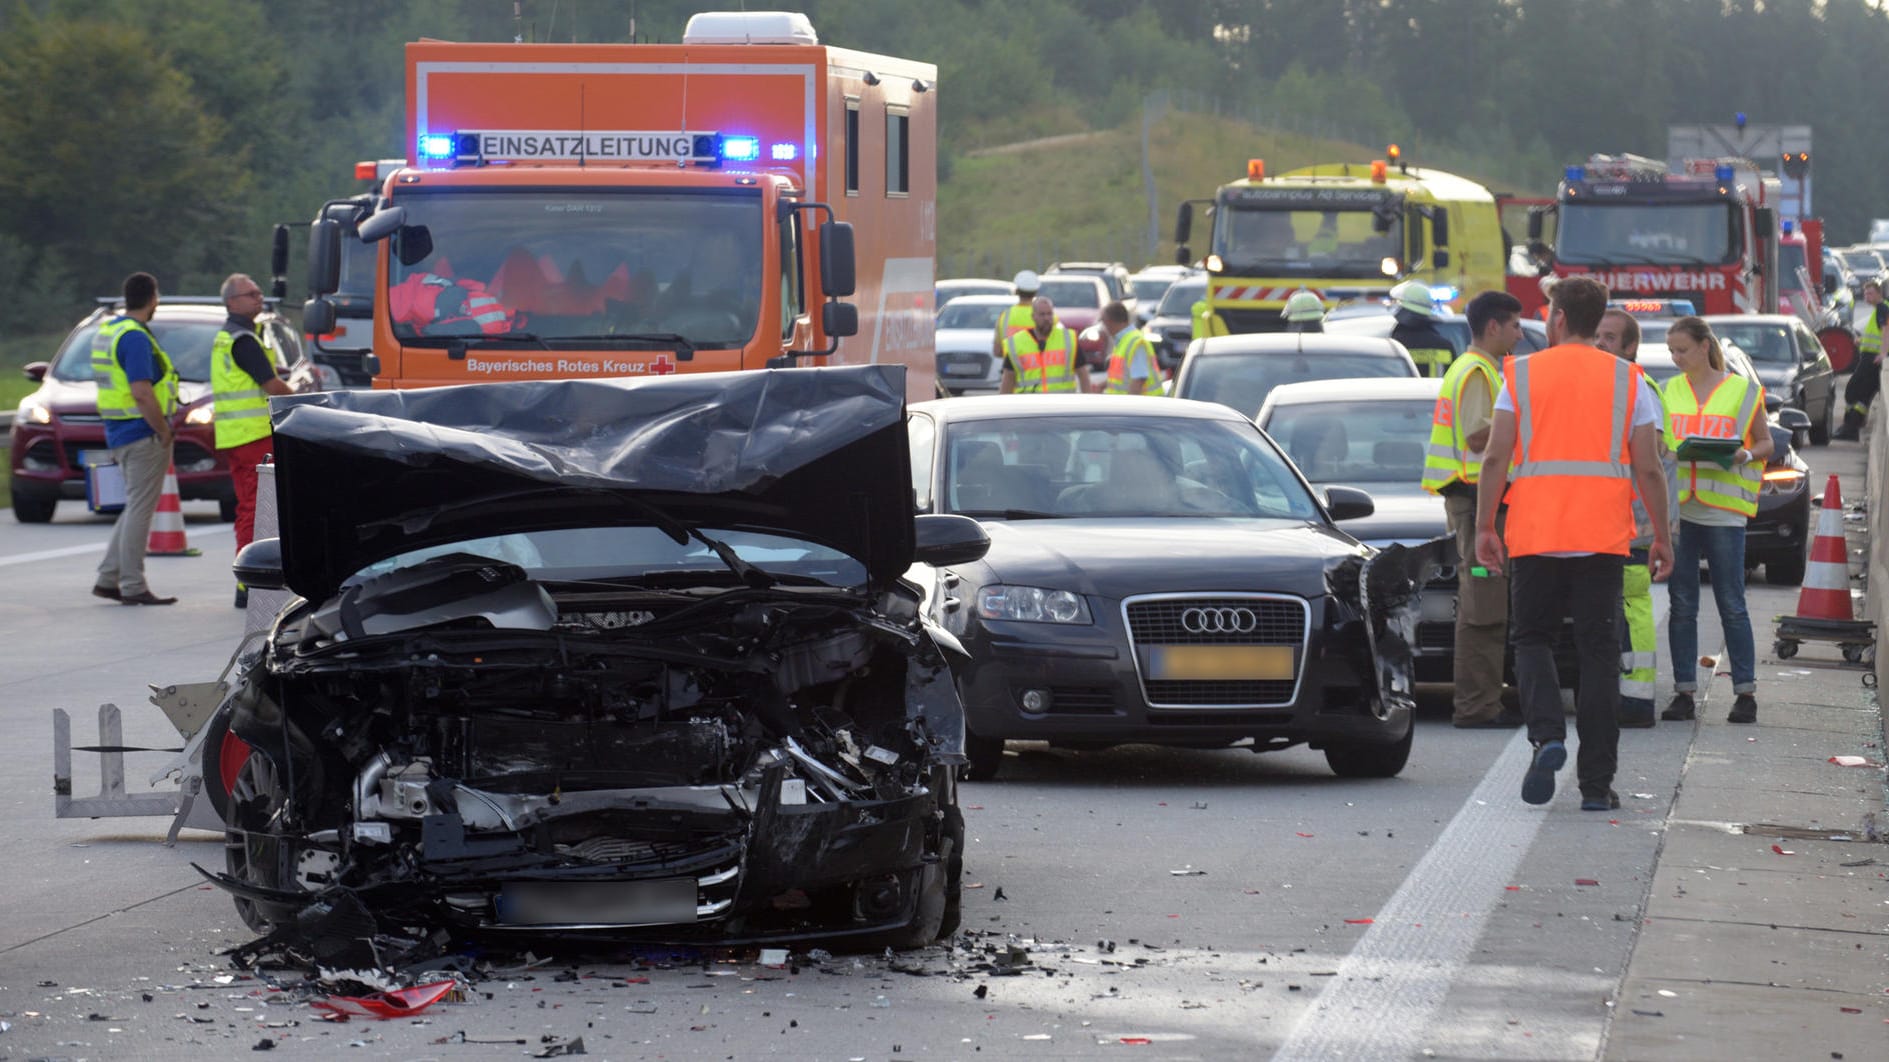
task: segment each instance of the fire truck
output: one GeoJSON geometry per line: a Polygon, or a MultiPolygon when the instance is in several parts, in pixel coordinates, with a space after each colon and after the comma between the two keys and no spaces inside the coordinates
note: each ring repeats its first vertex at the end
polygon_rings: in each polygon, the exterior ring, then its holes
{"type": "MultiPolygon", "coordinates": [[[[367,367],[377,388],[555,377],[626,376],[819,364],[891,362],[906,365],[910,398],[934,396],[932,325],[935,208],[936,66],[825,46],[803,14],[722,12],[693,15],[679,44],[550,44],[419,42],[406,45],[407,165],[387,175],[355,231],[374,250],[376,276],[367,367]]],[[[332,330],[342,271],[344,223],[325,208],[313,225],[306,330],[319,336],[332,330]]]]}
{"type": "MultiPolygon", "coordinates": [[[[1662,161],[1629,154],[1595,154],[1583,164],[1568,166],[1555,198],[1554,271],[1557,277],[1589,275],[1620,296],[1689,300],[1702,313],[1777,312],[1779,305],[1779,179],[1743,158],[1686,159],[1675,173],[1662,161]]],[[[1531,216],[1530,238],[1540,240],[1542,213],[1531,216]]]]}
{"type": "Polygon", "coordinates": [[[1493,195],[1482,185],[1448,173],[1404,165],[1396,145],[1388,147],[1387,158],[1364,164],[1321,164],[1268,177],[1263,159],[1249,160],[1246,178],[1220,187],[1212,200],[1188,200],[1179,207],[1175,236],[1182,265],[1195,259],[1188,245],[1195,207],[1206,206],[1212,217],[1211,243],[1203,263],[1208,274],[1207,306],[1234,334],[1281,330],[1283,302],[1301,287],[1317,293],[1328,307],[1350,299],[1384,297],[1392,287],[1410,278],[1429,284],[1442,302],[1461,306],[1460,300],[1480,290],[1505,287],[1507,253],[1493,195]]]}

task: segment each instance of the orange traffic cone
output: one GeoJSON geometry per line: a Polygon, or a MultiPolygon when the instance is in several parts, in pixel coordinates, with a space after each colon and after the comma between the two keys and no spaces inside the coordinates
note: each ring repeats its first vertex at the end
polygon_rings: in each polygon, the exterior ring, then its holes
{"type": "Polygon", "coordinates": [[[1846,543],[1842,515],[1843,509],[1837,475],[1829,476],[1801,590],[1797,614],[1798,618],[1844,621],[1855,620],[1851,593],[1846,543]]]}
{"type": "Polygon", "coordinates": [[[147,545],[147,556],[198,556],[202,551],[190,546],[187,541],[179,491],[173,465],[167,469],[161,494],[152,518],[147,545]]]}

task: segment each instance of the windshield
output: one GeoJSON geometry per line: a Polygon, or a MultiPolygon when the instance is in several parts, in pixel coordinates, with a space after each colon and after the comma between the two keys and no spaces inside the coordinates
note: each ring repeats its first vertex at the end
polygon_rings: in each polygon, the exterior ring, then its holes
{"type": "Polygon", "coordinates": [[[1389,232],[1375,232],[1375,217],[1372,209],[1345,209],[1293,208],[1282,205],[1257,207],[1228,204],[1217,209],[1212,250],[1224,259],[1228,275],[1280,274],[1322,277],[1382,277],[1384,258],[1402,259],[1401,225],[1393,223],[1389,232]]]}
{"type": "Polygon", "coordinates": [[[1425,447],[1435,408],[1433,400],[1401,399],[1393,401],[1338,401],[1322,403],[1296,403],[1275,407],[1264,427],[1312,483],[1385,483],[1414,484],[1422,479],[1425,447]]]}
{"type": "Polygon", "coordinates": [[[1328,379],[1407,377],[1414,375],[1409,363],[1398,357],[1323,353],[1313,356],[1293,354],[1226,354],[1192,357],[1182,380],[1180,397],[1218,402],[1248,416],[1254,416],[1272,389],[1284,383],[1328,379]]]}
{"type": "Polygon", "coordinates": [[[1879,257],[1873,252],[1841,252],[1839,256],[1846,266],[1856,272],[1873,274],[1882,270],[1883,265],[1879,257]]]}
{"type": "MultiPolygon", "coordinates": [[[[173,364],[181,380],[207,383],[210,377],[211,346],[224,321],[203,318],[186,321],[166,320],[159,315],[149,325],[160,346],[173,364]]],[[[91,344],[99,326],[112,318],[105,318],[99,322],[82,327],[71,334],[55,360],[51,375],[61,380],[72,382],[88,382],[94,379],[91,367],[91,344]]]]}
{"type": "Polygon", "coordinates": [[[1720,203],[1680,204],[1623,204],[1563,203],[1560,207],[1555,253],[1558,261],[1571,265],[1713,265],[1736,261],[1738,233],[1733,226],[1731,206],[1720,203]]]}
{"type": "Polygon", "coordinates": [[[937,329],[994,329],[998,319],[1013,303],[967,303],[955,302],[947,304],[939,313],[936,324],[937,329]]]}
{"type": "Polygon", "coordinates": [[[1731,342],[1744,351],[1754,362],[1788,364],[1795,361],[1790,326],[1781,324],[1735,323],[1715,319],[1712,325],[1713,331],[1723,341],[1731,342]]]}
{"type": "Polygon", "coordinates": [[[1100,309],[1102,289],[1099,283],[1085,278],[1064,280],[1046,279],[1041,280],[1038,295],[1049,298],[1057,308],[1100,309]]]}
{"type": "MultiPolygon", "coordinates": [[[[534,579],[549,581],[619,579],[684,572],[709,573],[717,583],[732,575],[725,563],[706,545],[693,539],[681,546],[660,529],[643,526],[612,526],[533,531],[485,537],[426,547],[379,561],[354,574],[343,585],[447,555],[466,554],[519,565],[534,579]]],[[[757,532],[705,529],[703,533],[728,545],[742,560],[770,573],[806,577],[834,586],[859,586],[867,582],[865,568],[857,561],[831,548],[799,540],[757,532]]]]}
{"type": "Polygon", "coordinates": [[[1131,294],[1140,304],[1155,305],[1174,282],[1171,278],[1150,278],[1133,280],[1131,284],[1131,294]]]}
{"type": "Polygon", "coordinates": [[[948,511],[985,517],[1180,516],[1258,517],[1297,520],[1319,520],[1317,506],[1286,463],[1251,424],[1177,417],[1097,416],[983,420],[952,425],[947,436],[944,501],[948,511]]]}
{"type": "Polygon", "coordinates": [[[703,349],[739,347],[755,334],[762,294],[763,225],[758,194],[621,191],[532,191],[426,193],[402,198],[409,222],[394,239],[389,310],[398,336],[481,335],[481,325],[468,311],[497,311],[467,300],[484,294],[512,316],[512,328],[546,340],[628,333],[676,333],[703,349]]]}
{"type": "Polygon", "coordinates": [[[1157,311],[1158,316],[1177,317],[1191,317],[1193,304],[1204,297],[1206,285],[1204,280],[1196,279],[1179,280],[1168,288],[1164,294],[1157,311]]]}

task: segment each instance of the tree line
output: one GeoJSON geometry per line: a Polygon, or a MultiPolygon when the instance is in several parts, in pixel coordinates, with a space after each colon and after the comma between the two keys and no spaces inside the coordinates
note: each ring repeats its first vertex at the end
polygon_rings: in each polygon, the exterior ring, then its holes
{"type": "MultiPolygon", "coordinates": [[[[1874,191],[1889,154],[1871,119],[1876,58],[1889,53],[1889,16],[1871,0],[997,0],[800,0],[824,42],[927,60],[940,65],[942,197],[954,159],[981,146],[1127,122],[1151,90],[1207,92],[1263,119],[1347,118],[1369,128],[1404,130],[1405,157],[1421,161],[1425,144],[1527,162],[1529,182],[1548,195],[1563,164],[1600,150],[1664,156],[1668,123],[1729,123],[1735,110],[1760,123],[1812,124],[1816,207],[1839,242],[1862,238],[1869,217],[1885,213],[1874,191]]],[[[307,220],[323,200],[352,189],[352,162],[401,153],[405,42],[422,38],[497,41],[678,41],[688,16],[713,0],[297,0],[15,0],[0,9],[0,329],[17,332],[60,328],[131,269],[152,269],[170,292],[207,291],[228,271],[266,272],[269,226],[307,220]]]]}

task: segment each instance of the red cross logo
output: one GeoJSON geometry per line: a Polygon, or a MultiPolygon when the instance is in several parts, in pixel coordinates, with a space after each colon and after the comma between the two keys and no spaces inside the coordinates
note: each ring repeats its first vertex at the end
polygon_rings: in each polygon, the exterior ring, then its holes
{"type": "Polygon", "coordinates": [[[676,365],[672,362],[667,354],[659,354],[649,365],[649,372],[658,375],[666,375],[676,371],[676,365]]]}

